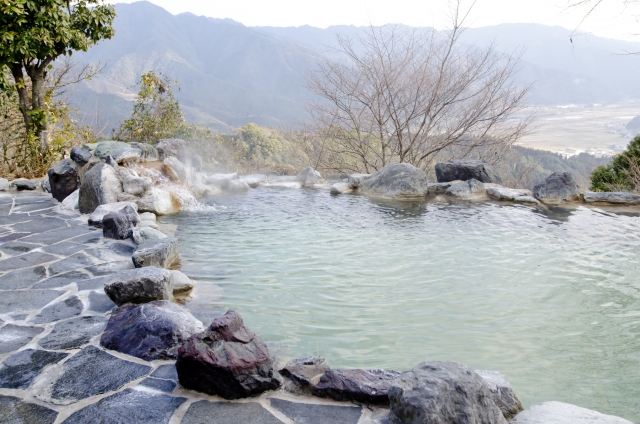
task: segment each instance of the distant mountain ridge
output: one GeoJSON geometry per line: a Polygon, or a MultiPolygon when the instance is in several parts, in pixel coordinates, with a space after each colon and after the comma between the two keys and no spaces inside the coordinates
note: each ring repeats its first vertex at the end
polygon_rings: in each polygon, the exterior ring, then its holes
{"type": "MultiPolygon", "coordinates": [[[[106,64],[105,72],[78,89],[71,99],[83,114],[90,115],[98,111],[102,120],[115,125],[130,114],[134,86],[141,73],[152,69],[162,72],[179,82],[181,88],[176,94],[189,121],[207,125],[218,131],[229,131],[248,122],[283,127],[294,125],[306,119],[304,104],[310,95],[303,85],[304,78],[320,60],[331,56],[336,32],[355,38],[365,28],[352,26],[336,26],[323,29],[308,26],[285,28],[263,27],[247,27],[233,20],[202,17],[188,13],[173,15],[148,1],[129,4],[116,4],[116,36],[93,47],[88,52],[74,55],[79,61],[106,64]]],[[[500,48],[509,51],[524,47],[522,69],[517,78],[524,82],[537,82],[529,100],[532,104],[551,105],[573,103],[602,103],[640,96],[640,79],[636,78],[635,71],[640,63],[640,57],[615,55],[624,51],[640,51],[640,43],[630,43],[596,37],[575,37],[570,43],[570,30],[533,24],[506,24],[491,27],[466,29],[463,38],[465,44],[485,45],[495,40],[500,48]]]]}

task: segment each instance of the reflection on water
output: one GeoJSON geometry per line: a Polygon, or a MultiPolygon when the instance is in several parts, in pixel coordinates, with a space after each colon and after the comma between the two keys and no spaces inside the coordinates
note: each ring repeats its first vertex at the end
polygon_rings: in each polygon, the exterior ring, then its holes
{"type": "Polygon", "coordinates": [[[294,356],[324,354],[332,367],[353,367],[407,369],[421,361],[435,359],[460,361],[476,369],[491,369],[505,373],[526,405],[553,399],[633,419],[640,417],[640,255],[640,220],[636,214],[621,214],[586,208],[538,210],[526,206],[498,204],[432,203],[406,205],[377,202],[358,196],[332,196],[325,191],[255,189],[246,195],[212,199],[213,211],[165,217],[162,221],[178,224],[183,270],[199,282],[194,301],[186,306],[207,322],[227,309],[239,310],[248,326],[281,352],[294,356]]]}

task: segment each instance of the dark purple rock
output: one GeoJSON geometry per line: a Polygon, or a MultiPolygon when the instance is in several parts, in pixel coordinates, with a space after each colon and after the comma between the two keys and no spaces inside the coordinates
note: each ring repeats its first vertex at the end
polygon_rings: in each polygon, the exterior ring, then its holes
{"type": "Polygon", "coordinates": [[[55,164],[52,168],[48,170],[48,177],[52,196],[57,200],[61,202],[78,188],[79,184],[79,180],[77,167],[71,159],[67,158],[55,164]]]}
{"type": "Polygon", "coordinates": [[[470,160],[466,161],[461,161],[456,160],[443,163],[437,163],[435,167],[437,181],[440,183],[459,180],[466,181],[470,179],[475,179],[484,183],[493,183],[502,184],[502,180],[491,166],[483,162],[470,160]]]}
{"type": "Polygon", "coordinates": [[[104,216],[102,220],[103,236],[106,238],[111,238],[121,240],[128,239],[129,231],[139,223],[139,217],[136,211],[132,207],[127,205],[117,213],[109,213],[104,216]]]}
{"type": "Polygon", "coordinates": [[[239,314],[234,311],[230,311],[218,318],[202,333],[190,337],[179,350],[176,367],[180,383],[184,388],[222,397],[226,399],[236,399],[256,395],[269,390],[277,389],[281,384],[274,372],[272,359],[265,343],[245,326],[239,314]]]}
{"type": "Polygon", "coordinates": [[[394,381],[401,373],[397,371],[381,370],[364,370],[357,369],[353,370],[328,370],[321,378],[319,382],[313,389],[313,395],[320,397],[328,397],[340,401],[355,401],[364,403],[379,404],[384,404],[388,403],[388,391],[394,381]]]}
{"type": "Polygon", "coordinates": [[[178,349],[186,339],[195,334],[203,331],[203,325],[184,308],[168,301],[156,301],[140,305],[126,305],[113,311],[106,329],[101,338],[101,343],[103,347],[143,359],[149,361],[159,359],[176,359],[178,349]]]}
{"type": "Polygon", "coordinates": [[[90,151],[79,146],[74,146],[70,153],[70,158],[79,165],[83,166],[88,163],[91,158],[92,154],[90,151]]]}

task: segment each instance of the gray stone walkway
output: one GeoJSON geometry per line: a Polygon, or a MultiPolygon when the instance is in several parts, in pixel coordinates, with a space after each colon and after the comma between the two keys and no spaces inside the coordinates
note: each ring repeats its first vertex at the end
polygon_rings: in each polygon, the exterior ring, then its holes
{"type": "Polygon", "coordinates": [[[133,242],[104,239],[101,231],[88,226],[86,218],[75,213],[58,211],[57,202],[49,196],[27,195],[0,195],[0,423],[203,423],[227,424],[249,423],[263,424],[293,423],[318,424],[331,423],[360,424],[384,421],[385,411],[345,404],[325,402],[315,398],[298,398],[279,391],[239,402],[231,402],[181,389],[177,382],[177,375],[172,361],[147,362],[102,348],[98,343],[114,305],[104,293],[102,286],[112,272],[133,267],[131,255],[135,248],[133,242]]]}

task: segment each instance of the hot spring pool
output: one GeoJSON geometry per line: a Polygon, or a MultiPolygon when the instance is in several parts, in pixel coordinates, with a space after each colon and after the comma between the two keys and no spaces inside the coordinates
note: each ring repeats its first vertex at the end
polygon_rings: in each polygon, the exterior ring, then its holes
{"type": "Polygon", "coordinates": [[[233,309],[240,312],[248,326],[262,337],[283,358],[322,354],[332,367],[407,369],[424,360],[457,360],[476,369],[496,370],[506,374],[526,407],[547,400],[562,401],[635,420],[640,416],[640,219],[637,214],[619,214],[583,207],[542,212],[532,207],[485,203],[430,203],[406,205],[377,202],[361,196],[332,196],[325,190],[278,190],[259,188],[242,195],[207,200],[214,207],[162,218],[161,223],[177,225],[183,270],[198,282],[194,300],[186,306],[207,324],[222,310],[233,309]]]}

